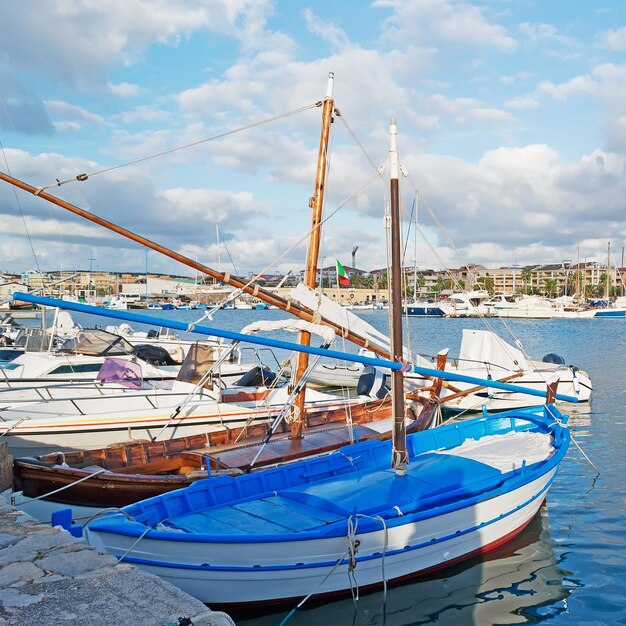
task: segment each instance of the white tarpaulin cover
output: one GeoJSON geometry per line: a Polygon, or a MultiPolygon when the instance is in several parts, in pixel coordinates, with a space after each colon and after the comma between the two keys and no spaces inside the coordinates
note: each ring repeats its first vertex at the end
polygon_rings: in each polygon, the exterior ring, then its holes
{"type": "Polygon", "coordinates": [[[464,329],[462,339],[458,370],[475,368],[485,362],[512,371],[518,371],[529,368],[527,362],[522,352],[509,344],[493,332],[489,331],[464,329]]]}

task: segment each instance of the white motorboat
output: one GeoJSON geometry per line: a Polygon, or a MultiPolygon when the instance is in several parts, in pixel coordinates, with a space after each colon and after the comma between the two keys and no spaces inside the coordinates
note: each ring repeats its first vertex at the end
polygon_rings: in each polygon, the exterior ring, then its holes
{"type": "Polygon", "coordinates": [[[106,358],[112,356],[125,360],[133,360],[140,364],[142,378],[147,381],[174,379],[180,366],[161,358],[147,360],[142,357],[142,351],[138,350],[118,336],[97,329],[81,331],[79,335],[63,344],[64,349],[52,352],[40,351],[27,351],[11,361],[0,366],[0,389],[14,389],[20,387],[44,386],[52,384],[94,381],[106,358]]]}
{"type": "Polygon", "coordinates": [[[486,315],[507,318],[532,319],[550,319],[555,316],[556,309],[549,300],[536,296],[529,296],[525,295],[517,296],[510,296],[500,295],[483,302],[487,310],[486,315]]]}
{"type": "Polygon", "coordinates": [[[487,314],[488,312],[485,302],[490,299],[490,294],[484,290],[472,290],[469,291],[453,293],[449,298],[449,303],[454,311],[446,315],[449,317],[479,317],[487,314]]]}

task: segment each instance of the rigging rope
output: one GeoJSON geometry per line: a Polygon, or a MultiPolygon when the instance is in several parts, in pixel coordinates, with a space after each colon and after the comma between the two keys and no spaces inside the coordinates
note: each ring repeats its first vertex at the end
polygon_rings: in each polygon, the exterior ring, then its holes
{"type": "MultiPolygon", "coordinates": [[[[470,276],[476,283],[476,276],[471,270],[467,262],[463,257],[450,238],[445,229],[430,206],[427,199],[423,199],[426,207],[429,213],[437,226],[443,234],[450,246],[467,269],[470,276]]],[[[516,346],[520,349],[533,371],[545,382],[548,382],[543,373],[534,364],[530,356],[526,351],[520,340],[516,337],[512,330],[503,317],[498,318],[514,341],[516,346]]],[[[421,228],[417,226],[418,230],[427,244],[442,266],[454,281],[454,277],[425,235],[421,228]]],[[[498,337],[493,327],[484,315],[480,314],[479,317],[488,330],[494,333],[498,337]]],[[[419,190],[417,186],[410,176],[406,175],[415,193],[418,194],[419,190]]],[[[505,342],[501,347],[507,352],[508,356],[515,360],[509,352],[505,342]]]]}
{"type": "Polygon", "coordinates": [[[68,183],[78,181],[82,182],[93,176],[119,169],[159,157],[180,151],[232,135],[237,133],[255,128],[314,108],[320,107],[323,103],[319,101],[285,113],[284,113],[235,129],[228,131],[187,144],[149,155],[121,164],[98,170],[88,173],[82,173],[72,178],[61,180],[58,179],[53,183],[39,187],[38,192],[54,187],[64,185],[68,183]]]}
{"type": "MultiPolygon", "coordinates": [[[[34,259],[36,267],[38,272],[41,273],[39,262],[34,247],[27,225],[25,216],[17,192],[17,188],[13,186],[14,197],[20,213],[26,234],[34,259]]],[[[11,170],[8,161],[2,141],[0,139],[0,148],[2,152],[7,172],[12,176],[11,170]]]]}

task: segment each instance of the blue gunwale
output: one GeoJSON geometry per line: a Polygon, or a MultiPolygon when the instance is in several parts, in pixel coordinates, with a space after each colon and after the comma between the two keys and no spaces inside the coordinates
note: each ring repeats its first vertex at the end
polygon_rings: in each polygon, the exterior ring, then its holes
{"type": "MultiPolygon", "coordinates": [[[[102,532],[136,537],[144,533],[147,524],[154,527],[163,520],[179,519],[198,511],[211,514],[264,499],[273,504],[272,498],[284,505],[286,500],[294,502],[293,511],[306,516],[312,512],[320,523],[310,528],[274,529],[268,524],[270,532],[252,534],[232,529],[229,534],[190,532],[176,533],[150,529],[145,539],[187,542],[218,543],[247,543],[299,541],[345,535],[348,517],[353,514],[378,515],[384,518],[388,528],[423,520],[464,508],[513,490],[537,479],[558,466],[568,447],[569,431],[556,423],[560,415],[554,407],[513,411],[444,426],[407,437],[410,462],[408,477],[396,477],[389,467],[391,443],[376,441],[347,446],[334,454],[236,478],[222,477],[198,481],[189,487],[149,499],[123,509],[137,521],[131,522],[120,514],[95,521],[89,528],[102,532]],[[427,453],[454,448],[465,440],[493,434],[502,434],[511,430],[519,431],[532,430],[553,434],[555,453],[546,460],[505,474],[473,460],[427,453]],[[424,463],[432,460],[435,455],[438,463],[449,464],[460,472],[478,473],[478,480],[450,482],[438,491],[414,484],[416,497],[390,502],[387,490],[402,484],[398,481],[420,479],[424,463]],[[368,493],[343,507],[338,501],[364,477],[373,477],[373,472],[384,479],[375,498],[368,493]],[[337,497],[324,498],[315,492],[333,485],[340,488],[337,497]],[[401,517],[395,504],[403,511],[401,517]]],[[[359,518],[359,532],[372,532],[381,528],[380,522],[370,518],[359,518]]],[[[215,528],[220,527],[221,521],[217,520],[215,528]]],[[[290,520],[298,525],[302,520],[290,520]]]]}

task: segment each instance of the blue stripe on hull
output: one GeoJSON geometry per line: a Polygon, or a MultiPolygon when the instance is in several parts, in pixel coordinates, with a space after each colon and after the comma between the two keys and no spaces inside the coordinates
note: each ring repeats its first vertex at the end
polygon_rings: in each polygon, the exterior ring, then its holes
{"type": "Polygon", "coordinates": [[[617,310],[615,311],[608,310],[604,311],[598,311],[593,317],[612,318],[626,318],[626,310],[617,310]]]}

